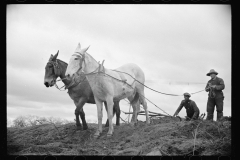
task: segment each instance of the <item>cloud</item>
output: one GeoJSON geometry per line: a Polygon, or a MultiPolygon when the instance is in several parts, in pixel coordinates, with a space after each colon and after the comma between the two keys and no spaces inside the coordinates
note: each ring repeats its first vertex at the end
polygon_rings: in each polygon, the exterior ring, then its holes
{"type": "MultiPolygon", "coordinates": [[[[21,114],[34,113],[34,110],[38,110],[40,114],[44,114],[44,109],[51,108],[48,112],[49,115],[64,116],[72,118],[75,107],[72,100],[66,92],[61,92],[54,88],[46,88],[43,83],[45,67],[51,54],[56,54],[59,49],[59,54],[58,58],[68,63],[70,58],[78,44],[80,42],[83,48],[91,45],[88,51],[97,61],[105,60],[104,67],[111,69],[115,69],[127,63],[136,63],[144,72],[146,81],[145,84],[154,89],[165,93],[180,94],[202,90],[209,79],[206,73],[213,68],[219,72],[219,77],[222,77],[227,87],[223,90],[225,96],[224,105],[224,113],[231,115],[231,13],[228,5],[223,5],[105,5],[7,5],[7,100],[8,116],[17,116],[15,108],[19,107],[23,110],[21,114]],[[61,108],[68,108],[65,115],[61,108]],[[60,105],[61,111],[57,110],[60,105]],[[189,81],[190,85],[186,85],[189,81]]],[[[175,111],[183,97],[176,97],[161,95],[145,88],[145,93],[146,97],[171,114],[175,111]]],[[[192,96],[202,112],[206,110],[207,94],[205,91],[192,96]]],[[[86,112],[90,119],[96,117],[96,105],[85,104],[86,112]]],[[[129,107],[124,101],[121,101],[121,109],[128,111],[129,107]]],[[[148,102],[150,111],[161,111],[148,102]]],[[[186,112],[181,111],[181,115],[184,116],[186,112]]],[[[59,86],[64,85],[59,81],[59,86]]],[[[139,118],[143,119],[146,117],[142,116],[139,118]]],[[[126,118],[126,114],[121,115],[126,118]]]]}
{"type": "Polygon", "coordinates": [[[44,82],[44,73],[40,72],[36,72],[29,70],[25,70],[9,67],[7,69],[7,83],[7,93],[8,95],[17,96],[23,100],[28,101],[46,102],[49,103],[69,103],[68,96],[66,92],[61,93],[54,87],[50,88],[46,88],[46,87],[43,82],[44,82]]]}

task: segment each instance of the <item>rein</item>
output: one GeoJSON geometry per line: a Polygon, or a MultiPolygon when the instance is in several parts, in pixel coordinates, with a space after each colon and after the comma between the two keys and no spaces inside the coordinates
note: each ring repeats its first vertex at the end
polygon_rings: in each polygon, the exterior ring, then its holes
{"type": "MultiPolygon", "coordinates": [[[[98,67],[93,71],[89,73],[86,73],[82,72],[82,74],[86,75],[84,76],[88,75],[91,75],[99,73],[103,73],[103,74],[116,80],[126,84],[132,88],[133,89],[134,89],[131,85],[126,82],[126,81],[118,79],[106,73],[105,74],[104,66],[103,68],[104,72],[100,71],[101,64],[99,64],[99,67],[98,67]],[[98,72],[95,71],[99,70],[98,71],[98,72]]],[[[123,72],[116,70],[111,70],[113,71],[123,73],[128,75],[134,79],[135,80],[134,82],[136,81],[142,85],[155,92],[166,95],[175,96],[183,96],[181,95],[171,94],[160,92],[149,87],[142,83],[136,79],[131,75],[125,72],[123,72]]],[[[78,71],[82,69],[82,65],[83,61],[85,64],[85,55],[83,54],[80,62],[80,66],[76,73],[78,73],[78,71]]],[[[170,115],[155,104],[145,97],[146,96],[140,95],[142,96],[146,99],[151,103],[168,115],[170,116],[172,115],[170,115]]],[[[203,91],[205,90],[200,90],[202,91],[198,91],[190,94],[195,94],[203,91]]],[[[210,89],[211,91],[211,88],[210,89]]]]}
{"type": "MultiPolygon", "coordinates": [[[[86,77],[81,81],[77,82],[75,81],[76,77],[73,77],[73,78],[69,85],[67,86],[65,85],[60,88],[58,86],[56,82],[65,80],[66,79],[68,78],[66,76],[65,78],[61,78],[63,79],[56,80],[54,85],[57,89],[61,91],[65,91],[65,90],[70,88],[71,87],[78,86],[76,85],[83,83],[81,82],[85,81],[86,77]],[[60,90],[64,87],[65,87],[64,90],[60,90]]],[[[60,76],[61,71],[56,71],[58,70],[56,69],[60,69],[58,65],[57,59],[56,61],[57,62],[55,62],[51,60],[47,63],[49,63],[53,65],[54,67],[54,71],[55,75],[61,77],[60,76]],[[59,72],[59,75],[56,75],[57,73],[58,72],[59,72]]],[[[77,78],[81,76],[79,74],[77,78]]]]}
{"type": "MultiPolygon", "coordinates": [[[[78,82],[76,82],[76,76],[75,75],[69,85],[65,86],[67,85],[65,85],[60,88],[58,87],[56,83],[55,82],[55,87],[61,91],[65,91],[65,90],[76,86],[80,84],[85,81],[86,77],[84,77],[84,79],[78,82]],[[65,87],[64,90],[61,90],[61,88],[62,88],[65,87]]],[[[66,78],[66,76],[65,78],[55,81],[58,82],[56,81],[61,81],[68,78],[66,78]]],[[[77,77],[78,78],[81,76],[79,75],[77,77]]]]}
{"type": "MultiPolygon", "coordinates": [[[[123,73],[128,75],[134,79],[136,81],[147,88],[155,92],[166,95],[175,96],[181,96],[183,95],[172,94],[164,93],[153,89],[147,86],[136,79],[131,75],[125,72],[120,71],[116,70],[111,70],[113,71],[123,73]]],[[[99,70],[98,69],[100,68],[100,64],[99,63],[99,67],[95,70],[94,71],[89,73],[85,73],[83,72],[84,75],[89,75],[99,73],[103,73],[104,75],[108,75],[107,76],[112,78],[123,83],[126,83],[129,87],[133,88],[132,86],[125,81],[121,80],[111,76],[111,75],[106,74],[106,73],[99,70]],[[97,70],[98,70],[98,72],[94,72],[97,70]]],[[[202,90],[198,91],[190,94],[195,94],[206,90],[202,90]]],[[[82,60],[81,58],[81,62],[85,62],[85,59],[82,60]]],[[[77,72],[81,69],[83,69],[81,68],[83,67],[79,68],[77,72]]],[[[211,92],[211,89],[209,86],[210,90],[211,92]]],[[[84,56],[83,58],[85,58],[84,56]]]]}

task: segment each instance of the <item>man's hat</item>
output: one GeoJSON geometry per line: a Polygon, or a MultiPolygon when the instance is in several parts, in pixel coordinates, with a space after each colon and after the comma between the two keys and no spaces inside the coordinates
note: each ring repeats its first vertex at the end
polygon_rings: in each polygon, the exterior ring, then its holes
{"type": "Polygon", "coordinates": [[[185,96],[187,96],[191,97],[191,95],[190,94],[186,92],[187,93],[182,94],[185,96]]]}
{"type": "Polygon", "coordinates": [[[211,73],[212,75],[212,73],[217,75],[218,73],[213,69],[212,69],[209,71],[210,72],[205,75],[210,76],[211,73]]]}

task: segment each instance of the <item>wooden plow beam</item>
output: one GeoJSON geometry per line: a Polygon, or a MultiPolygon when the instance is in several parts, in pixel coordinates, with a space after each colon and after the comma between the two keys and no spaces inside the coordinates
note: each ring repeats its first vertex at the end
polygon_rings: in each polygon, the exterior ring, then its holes
{"type": "MultiPolygon", "coordinates": [[[[152,118],[153,117],[174,117],[172,116],[171,116],[163,114],[150,111],[147,112],[151,113],[148,115],[152,118]]],[[[146,116],[145,111],[142,111],[138,112],[138,115],[144,115],[145,117],[145,114],[146,116]]],[[[133,114],[133,112],[124,112],[122,113],[129,114],[133,114]]],[[[182,118],[178,116],[177,115],[177,119],[178,117],[181,122],[183,118],[182,118]]]]}
{"type": "MultiPolygon", "coordinates": [[[[147,112],[152,113],[148,115],[152,117],[159,116],[173,117],[171,116],[159,113],[149,111],[147,112]]],[[[138,115],[146,115],[145,112],[146,111],[142,111],[138,112],[138,115]]],[[[123,112],[126,114],[133,114],[133,112],[123,112]]]]}

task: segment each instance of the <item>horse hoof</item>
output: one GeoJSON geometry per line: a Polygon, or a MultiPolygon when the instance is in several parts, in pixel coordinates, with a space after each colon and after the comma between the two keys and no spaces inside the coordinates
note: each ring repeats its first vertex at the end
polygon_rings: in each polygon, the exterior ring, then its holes
{"type": "Polygon", "coordinates": [[[93,138],[96,139],[100,136],[98,135],[94,135],[93,138]]]}
{"type": "Polygon", "coordinates": [[[86,127],[83,127],[83,130],[87,130],[88,129],[87,125],[86,127]]]}
{"type": "Polygon", "coordinates": [[[112,134],[107,134],[107,137],[112,137],[112,134]]]}
{"type": "Polygon", "coordinates": [[[82,127],[81,126],[77,126],[77,130],[82,130],[82,127]]]}
{"type": "Polygon", "coordinates": [[[131,126],[134,126],[135,123],[130,123],[131,126]]]}

